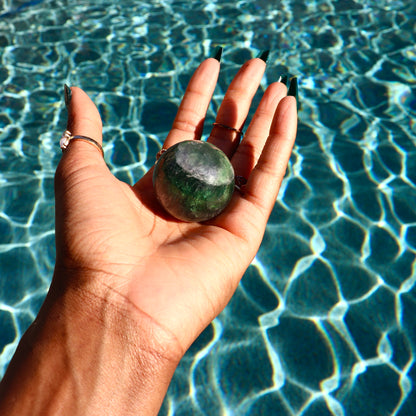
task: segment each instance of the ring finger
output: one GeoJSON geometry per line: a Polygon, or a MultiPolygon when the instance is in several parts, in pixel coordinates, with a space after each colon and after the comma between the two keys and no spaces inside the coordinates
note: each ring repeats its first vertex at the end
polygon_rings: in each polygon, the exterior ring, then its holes
{"type": "Polygon", "coordinates": [[[232,162],[236,175],[247,179],[251,171],[257,162],[268,136],[273,118],[278,104],[283,97],[287,95],[287,88],[285,83],[281,82],[275,82],[268,87],[264,94],[254,115],[243,139],[232,158],[232,162]]]}

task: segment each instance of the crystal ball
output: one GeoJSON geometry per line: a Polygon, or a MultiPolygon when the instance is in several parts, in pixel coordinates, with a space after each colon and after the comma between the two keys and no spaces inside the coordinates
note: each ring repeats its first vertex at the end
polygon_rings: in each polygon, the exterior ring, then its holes
{"type": "Polygon", "coordinates": [[[177,143],[165,151],[160,157],[156,163],[153,174],[153,186],[157,199],[167,212],[176,218],[188,222],[199,222],[208,220],[218,215],[229,203],[234,190],[234,170],[227,156],[218,148],[210,143],[197,140],[188,140],[177,143]]]}

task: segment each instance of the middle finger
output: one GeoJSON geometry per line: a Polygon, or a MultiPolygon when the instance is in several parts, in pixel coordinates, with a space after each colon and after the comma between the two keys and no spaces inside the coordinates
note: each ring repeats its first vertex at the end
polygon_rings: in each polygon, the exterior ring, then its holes
{"type": "Polygon", "coordinates": [[[267,53],[263,53],[260,58],[255,58],[248,61],[241,67],[228,88],[218,112],[216,120],[208,141],[221,149],[230,158],[240,139],[240,134],[232,129],[241,130],[247,117],[252,100],[258,88],[266,67],[267,53]]]}

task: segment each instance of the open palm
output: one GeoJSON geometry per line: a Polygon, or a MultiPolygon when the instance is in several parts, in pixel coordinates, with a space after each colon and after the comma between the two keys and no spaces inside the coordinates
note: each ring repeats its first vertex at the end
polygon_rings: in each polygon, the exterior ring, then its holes
{"type": "MultiPolygon", "coordinates": [[[[277,82],[269,86],[260,103],[241,143],[236,132],[219,126],[214,127],[208,140],[219,147],[229,156],[236,174],[249,179],[243,192],[235,192],[229,205],[218,217],[203,223],[184,223],[169,216],[157,202],[152,187],[152,169],[133,186],[121,182],[112,175],[97,149],[86,142],[73,141],[64,153],[56,174],[56,226],[57,258],[54,285],[76,286],[95,296],[104,296],[130,314],[146,317],[152,325],[164,331],[175,339],[183,353],[205,327],[224,307],[234,292],[243,274],[257,252],[289,159],[296,134],[296,100],[288,96],[284,83],[277,82]]],[[[196,71],[190,82],[172,128],[164,144],[165,149],[182,140],[200,139],[203,121],[218,78],[219,62],[211,58],[204,61],[196,71]]],[[[252,100],[265,70],[265,63],[259,59],[252,59],[241,68],[228,89],[217,116],[216,122],[232,127],[242,128],[252,100]]],[[[96,107],[82,90],[73,87],[69,115],[68,129],[74,134],[89,136],[100,142],[102,137],[101,120],[96,107]]]]}

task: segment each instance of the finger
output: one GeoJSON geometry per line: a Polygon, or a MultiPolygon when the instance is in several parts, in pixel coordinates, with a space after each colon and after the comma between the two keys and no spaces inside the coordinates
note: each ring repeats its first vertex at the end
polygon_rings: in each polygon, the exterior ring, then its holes
{"type": "Polygon", "coordinates": [[[297,115],[296,100],[293,96],[289,96],[282,99],[278,105],[271,127],[269,136],[257,163],[250,176],[244,191],[245,200],[250,202],[257,208],[256,210],[260,215],[259,221],[262,219],[265,224],[274,205],[282,181],[285,174],[296,136],[297,126],[297,115]]]}
{"type": "Polygon", "coordinates": [[[232,163],[236,175],[247,179],[251,171],[256,164],[262,151],[270,131],[271,124],[278,104],[283,97],[287,95],[287,89],[286,84],[279,82],[275,82],[268,87],[263,96],[247,130],[243,139],[232,158],[232,163]]]}
{"type": "Polygon", "coordinates": [[[166,149],[179,142],[185,140],[201,139],[204,119],[216,85],[220,68],[219,60],[215,58],[209,58],[202,62],[193,75],[188,85],[173,124],[172,128],[165,141],[163,147],[166,149]]]}
{"type": "MultiPolygon", "coordinates": [[[[101,145],[102,143],[102,122],[98,110],[95,105],[84,91],[76,86],[71,88],[70,100],[67,104],[68,114],[67,130],[69,130],[73,136],[79,135],[89,137],[101,145]]],[[[80,140],[73,140],[64,152],[64,156],[74,158],[80,161],[99,160],[103,161],[103,156],[97,147],[86,141],[80,140]]]]}
{"type": "Polygon", "coordinates": [[[225,153],[230,157],[240,139],[240,135],[238,132],[228,129],[222,126],[227,126],[233,129],[242,130],[245,121],[247,117],[252,100],[258,88],[266,67],[266,63],[264,59],[254,58],[245,63],[240,69],[229,86],[219,109],[215,123],[219,125],[214,125],[208,141],[220,148],[225,153]]]}

